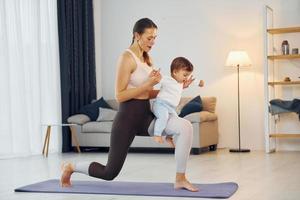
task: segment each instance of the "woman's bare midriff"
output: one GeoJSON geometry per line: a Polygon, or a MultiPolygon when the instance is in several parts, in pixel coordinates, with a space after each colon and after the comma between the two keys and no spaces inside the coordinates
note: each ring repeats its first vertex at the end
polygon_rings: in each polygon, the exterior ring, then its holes
{"type": "Polygon", "coordinates": [[[144,100],[145,99],[149,99],[149,93],[147,92],[148,93],[144,93],[140,95],[135,97],[134,99],[139,99],[144,100]]]}

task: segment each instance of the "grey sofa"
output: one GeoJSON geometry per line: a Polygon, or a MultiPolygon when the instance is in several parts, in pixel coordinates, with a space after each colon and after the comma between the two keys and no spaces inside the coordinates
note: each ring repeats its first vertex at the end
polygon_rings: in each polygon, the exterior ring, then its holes
{"type": "MultiPolygon", "coordinates": [[[[192,113],[184,117],[192,123],[194,134],[192,148],[192,153],[197,154],[202,151],[206,149],[212,150],[216,150],[218,142],[218,119],[215,113],[216,101],[216,97],[202,97],[203,110],[200,112],[192,113]]],[[[90,118],[88,116],[81,114],[76,114],[68,118],[68,123],[78,124],[78,126],[76,133],[79,142],[79,146],[83,149],[85,148],[98,147],[109,147],[110,143],[110,134],[113,121],[105,121],[101,122],[95,121],[90,121],[90,118]]],[[[130,148],[143,149],[150,149],[148,148],[159,150],[170,148],[167,144],[159,144],[153,141],[150,137],[140,136],[136,136],[130,148]]],[[[177,108],[177,112],[179,113],[183,107],[191,98],[187,97],[183,97],[180,102],[179,106],[177,108]]],[[[118,104],[116,100],[106,100],[109,105],[115,110],[118,110],[118,104]]],[[[73,142],[71,146],[76,146],[73,142]]]]}

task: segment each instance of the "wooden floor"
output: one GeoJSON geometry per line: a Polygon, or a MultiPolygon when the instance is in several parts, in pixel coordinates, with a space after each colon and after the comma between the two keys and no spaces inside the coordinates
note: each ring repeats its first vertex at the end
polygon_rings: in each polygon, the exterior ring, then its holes
{"type": "MultiPolygon", "coordinates": [[[[231,181],[238,183],[240,188],[229,200],[300,200],[300,152],[279,152],[268,154],[262,151],[254,151],[245,154],[229,153],[227,149],[222,149],[215,152],[211,152],[198,155],[191,155],[188,167],[188,176],[191,182],[198,183],[211,183],[231,181]]],[[[37,156],[0,160],[0,200],[14,200],[18,199],[27,200],[54,200],[63,199],[67,200],[116,199],[128,200],[153,199],[162,200],[189,199],[187,198],[128,196],[64,194],[24,193],[14,193],[14,188],[40,181],[51,179],[59,178],[60,174],[60,166],[63,161],[97,161],[106,163],[107,153],[71,153],[69,154],[49,154],[48,158],[37,156]]],[[[122,171],[116,180],[131,181],[173,182],[174,178],[175,166],[174,158],[172,154],[130,153],[122,171]]],[[[81,180],[94,180],[93,178],[80,174],[75,174],[72,179],[81,180]]]]}

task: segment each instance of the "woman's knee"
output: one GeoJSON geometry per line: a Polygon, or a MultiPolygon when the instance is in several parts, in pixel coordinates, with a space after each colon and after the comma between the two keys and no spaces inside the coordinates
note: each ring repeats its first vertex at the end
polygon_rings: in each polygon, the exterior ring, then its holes
{"type": "Polygon", "coordinates": [[[99,178],[105,180],[110,181],[116,178],[118,175],[120,171],[109,169],[107,170],[105,170],[104,173],[91,173],[90,176],[97,178],[99,178]]]}
{"type": "Polygon", "coordinates": [[[104,166],[101,164],[96,162],[92,162],[90,165],[89,170],[89,175],[93,177],[102,179],[107,180],[112,180],[117,177],[122,168],[118,167],[108,166],[104,166]]]}
{"type": "Polygon", "coordinates": [[[188,123],[188,127],[190,128],[188,128],[191,133],[193,133],[193,126],[191,122],[189,120],[188,123]]]}
{"type": "Polygon", "coordinates": [[[120,171],[121,170],[108,169],[106,173],[105,172],[105,177],[103,179],[110,181],[116,178],[118,175],[120,171]]]}
{"type": "Polygon", "coordinates": [[[177,117],[171,118],[168,123],[166,129],[167,134],[168,132],[172,134],[177,134],[192,135],[193,133],[193,127],[190,121],[187,120],[182,118],[177,117]]]}
{"type": "Polygon", "coordinates": [[[185,119],[182,119],[181,122],[181,129],[183,132],[187,132],[187,134],[192,134],[193,132],[193,127],[191,122],[185,119]]]}

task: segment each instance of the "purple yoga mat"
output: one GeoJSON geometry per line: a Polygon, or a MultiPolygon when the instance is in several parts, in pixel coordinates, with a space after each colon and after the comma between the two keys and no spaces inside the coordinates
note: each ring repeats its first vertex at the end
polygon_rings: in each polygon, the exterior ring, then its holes
{"type": "Polygon", "coordinates": [[[142,182],[132,182],[110,181],[72,181],[72,187],[64,188],[60,187],[59,180],[55,179],[56,180],[49,180],[29,185],[15,189],[15,192],[30,192],[53,193],[68,193],[91,194],[99,194],[122,195],[128,195],[151,196],[159,196],[182,197],[207,198],[228,198],[235,193],[239,186],[235,183],[231,182],[208,184],[195,184],[195,186],[199,188],[199,192],[191,192],[183,189],[175,190],[172,183],[164,183],[142,182]]]}

